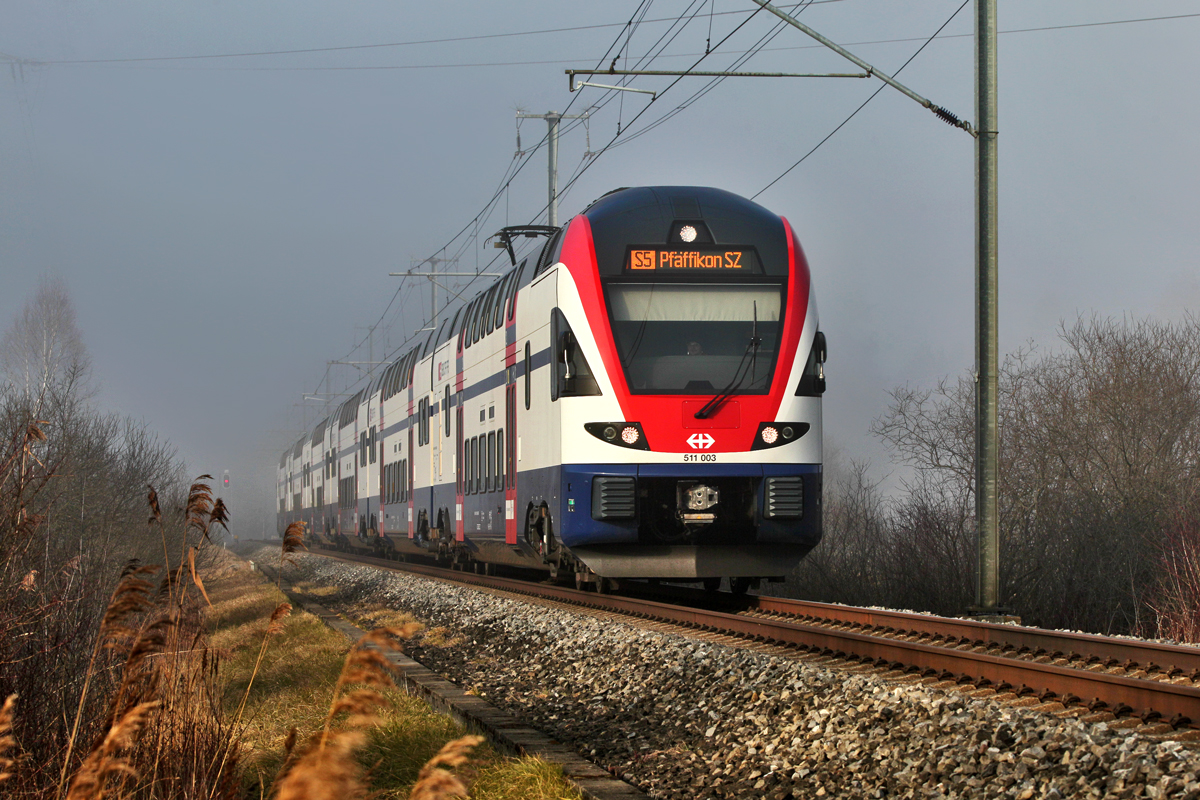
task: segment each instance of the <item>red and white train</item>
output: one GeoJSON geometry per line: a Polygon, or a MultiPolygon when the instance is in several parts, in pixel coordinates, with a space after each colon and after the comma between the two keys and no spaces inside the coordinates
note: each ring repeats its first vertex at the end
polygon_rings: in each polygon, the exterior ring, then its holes
{"type": "Polygon", "coordinates": [[[302,519],[317,543],[367,549],[386,555],[431,555],[461,563],[530,567],[604,587],[623,577],[702,581],[711,587],[728,577],[734,591],[790,572],[821,538],[822,454],[821,417],[825,354],[807,262],[790,223],[755,203],[721,190],[693,186],[616,189],[559,228],[505,228],[500,237],[545,235],[545,243],[455,313],[446,313],[432,333],[282,455],[278,473],[279,526],[302,519]]]}

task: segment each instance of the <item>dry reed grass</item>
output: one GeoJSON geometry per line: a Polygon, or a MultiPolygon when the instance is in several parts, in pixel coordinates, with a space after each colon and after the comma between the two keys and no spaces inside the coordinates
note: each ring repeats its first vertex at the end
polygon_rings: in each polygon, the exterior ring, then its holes
{"type": "MultiPolygon", "coordinates": [[[[421,626],[415,622],[392,628],[379,628],[361,637],[346,656],[321,731],[313,735],[303,750],[288,747],[288,757],[276,778],[272,794],[280,800],[359,798],[366,795],[363,773],[357,754],[367,742],[365,730],[380,723],[380,711],[390,703],[383,690],[394,688],[387,652],[401,650],[400,642],[416,634],[421,626]]],[[[454,755],[448,754],[444,758],[455,759],[454,755]]]]}
{"type": "Polygon", "coordinates": [[[293,553],[308,549],[304,543],[306,523],[302,521],[295,521],[286,527],[281,546],[280,566],[278,571],[276,584],[277,588],[281,586],[281,580],[284,566],[296,563],[293,553]]]}
{"type": "Polygon", "coordinates": [[[109,729],[102,740],[91,752],[75,775],[67,793],[67,800],[89,800],[102,797],[107,793],[107,784],[111,778],[137,779],[138,773],[123,753],[132,747],[152,711],[159,707],[159,701],[152,700],[139,703],[126,710],[122,715],[109,729]]]}
{"type": "Polygon", "coordinates": [[[468,792],[468,787],[461,777],[446,769],[464,766],[470,762],[469,752],[484,741],[483,736],[467,735],[449,742],[431,759],[426,763],[419,773],[417,781],[409,795],[410,800],[439,800],[456,796],[465,797],[468,792]]]}
{"type": "Polygon", "coordinates": [[[17,696],[16,693],[8,696],[0,710],[0,783],[5,782],[13,774],[9,771],[14,765],[16,759],[12,756],[8,755],[8,751],[15,749],[16,743],[15,739],[12,735],[13,713],[17,696]]]}
{"type": "MultiPolygon", "coordinates": [[[[185,570],[207,603],[208,597],[196,566],[199,548],[204,545],[214,524],[224,526],[229,516],[221,499],[213,501],[208,485],[198,480],[191,486],[183,524],[199,543],[191,546],[186,535],[182,539],[183,551],[173,568],[144,565],[132,560],[125,567],[103,615],[63,761],[57,795],[72,800],[136,793],[152,798],[231,797],[235,795],[239,741],[220,713],[219,658],[205,646],[198,605],[183,579],[185,570]],[[77,740],[89,686],[96,672],[101,651],[125,652],[118,683],[109,700],[103,731],[68,783],[66,777],[77,740]],[[161,569],[162,573],[156,589],[154,579],[161,569]]],[[[154,487],[148,487],[149,525],[162,525],[163,516],[154,487]]],[[[162,535],[165,557],[167,537],[162,535]]]]}

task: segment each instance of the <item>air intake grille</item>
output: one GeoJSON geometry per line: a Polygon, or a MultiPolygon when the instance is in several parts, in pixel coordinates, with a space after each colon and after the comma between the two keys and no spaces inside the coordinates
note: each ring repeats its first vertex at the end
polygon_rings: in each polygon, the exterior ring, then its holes
{"type": "Polygon", "coordinates": [[[786,477],[770,477],[766,479],[765,502],[765,517],[779,519],[798,519],[803,517],[803,478],[799,476],[788,476],[786,477]]]}
{"type": "Polygon", "coordinates": [[[592,482],[592,517],[597,520],[614,519],[633,519],[636,514],[636,492],[635,479],[631,476],[596,476],[592,482]]]}

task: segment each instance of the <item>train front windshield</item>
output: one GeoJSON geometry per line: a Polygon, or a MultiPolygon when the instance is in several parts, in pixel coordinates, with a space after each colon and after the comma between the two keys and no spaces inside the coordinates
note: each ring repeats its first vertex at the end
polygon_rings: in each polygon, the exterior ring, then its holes
{"type": "Polygon", "coordinates": [[[766,394],[770,389],[778,348],[783,289],[779,283],[730,284],[726,283],[632,282],[612,281],[605,288],[614,337],[629,389],[633,394],[715,394],[741,378],[736,394],[766,394]],[[756,348],[751,342],[756,336],[760,341],[756,348]]]}

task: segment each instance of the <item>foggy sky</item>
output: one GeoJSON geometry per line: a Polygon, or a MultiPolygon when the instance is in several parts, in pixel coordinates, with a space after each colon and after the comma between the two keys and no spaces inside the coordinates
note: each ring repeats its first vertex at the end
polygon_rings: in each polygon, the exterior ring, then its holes
{"type": "MultiPolygon", "coordinates": [[[[286,55],[91,64],[35,64],[30,62],[187,56],[367,45],[627,22],[638,3],[190,2],[1,1],[0,52],[13,59],[0,81],[0,327],[7,328],[44,274],[66,280],[106,407],[142,419],[178,446],[192,473],[231,471],[235,529],[252,534],[272,507],[278,453],[326,413],[306,392],[343,392],[359,377],[355,368],[326,362],[380,360],[424,323],[429,287],[411,281],[370,342],[351,354],[401,284],[389,275],[434,254],[483,208],[515,156],[515,110],[561,111],[572,99],[563,69],[595,67],[622,29],[611,27],[515,37],[286,55]]],[[[1051,349],[1059,321],[1090,313],[1175,319],[1200,305],[1196,187],[1200,186],[1195,75],[1200,73],[1200,16],[1172,20],[1003,34],[999,43],[1000,329],[1002,353],[1032,341],[1051,349]]],[[[757,199],[793,224],[808,255],[829,353],[826,442],[887,472],[886,453],[866,432],[896,384],[925,385],[970,370],[973,360],[973,139],[887,88],[814,155],[757,199]]],[[[612,187],[650,184],[709,184],[752,197],[828,134],[878,87],[878,80],[729,79],[659,128],[601,155],[560,202],[564,221],[612,187]]],[[[801,19],[886,72],[895,71],[959,6],[962,0],[841,0],[808,6],[801,19]]],[[[974,119],[970,3],[898,79],[966,119],[974,119]]],[[[1200,13],[1200,4],[1183,0],[999,0],[1001,31],[1200,13]]],[[[742,68],[755,71],[850,72],[854,67],[789,27],[742,68]]],[[[546,202],[545,150],[535,154],[480,230],[531,221],[546,202]]],[[[752,3],[720,0],[705,9],[667,48],[666,55],[703,53],[711,22],[714,44],[741,22],[752,3]]],[[[650,101],[631,92],[599,110],[589,124],[595,152],[650,101]]],[[[775,25],[763,11],[697,68],[722,70],[775,25]]],[[[690,77],[664,93],[630,130],[656,119],[704,85],[690,77]]],[[[581,127],[561,141],[560,186],[581,163],[586,141],[581,127]]],[[[630,66],[669,26],[646,21],[629,38],[630,66]]],[[[463,249],[457,269],[484,267],[499,253],[481,242],[463,249]]],[[[691,14],[685,0],[657,0],[647,20],[691,14]]],[[[521,143],[529,151],[546,132],[543,121],[526,120],[521,143]]],[[[571,113],[603,99],[602,90],[584,89],[571,113]]],[[[652,68],[680,70],[696,59],[658,58],[652,68]]],[[[671,78],[641,78],[633,85],[663,91],[671,78]]]]}

